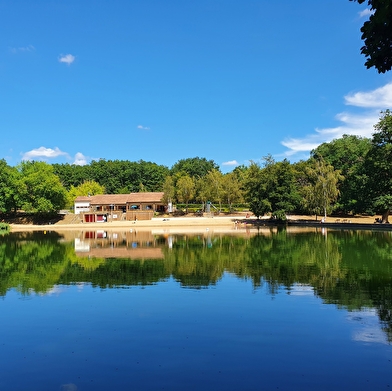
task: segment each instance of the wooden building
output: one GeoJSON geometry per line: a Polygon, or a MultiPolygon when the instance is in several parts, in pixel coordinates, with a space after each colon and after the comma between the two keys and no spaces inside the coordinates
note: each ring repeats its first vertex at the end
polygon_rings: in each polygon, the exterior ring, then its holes
{"type": "Polygon", "coordinates": [[[125,220],[129,221],[142,220],[151,220],[155,212],[162,213],[166,211],[166,206],[162,200],[164,192],[142,192],[138,193],[122,194],[84,196],[80,196],[75,199],[74,210],[75,214],[80,214],[82,221],[87,223],[92,222],[105,222],[125,220]]]}

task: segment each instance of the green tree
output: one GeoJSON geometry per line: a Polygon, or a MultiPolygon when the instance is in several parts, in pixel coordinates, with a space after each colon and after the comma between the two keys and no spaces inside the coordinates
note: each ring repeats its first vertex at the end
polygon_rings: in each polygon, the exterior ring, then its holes
{"type": "Polygon", "coordinates": [[[270,212],[275,217],[281,220],[286,219],[286,215],[294,210],[300,202],[296,183],[295,170],[288,160],[285,159],[280,162],[275,162],[270,155],[264,158],[265,163],[263,169],[253,163],[249,169],[246,182],[247,189],[248,189],[246,198],[250,204],[251,211],[257,216],[270,212]]]}
{"type": "Polygon", "coordinates": [[[381,113],[379,122],[374,126],[375,130],[371,143],[371,148],[366,157],[366,169],[368,173],[369,180],[368,185],[368,194],[373,202],[374,207],[377,211],[382,213],[382,221],[387,222],[391,206],[389,201],[392,194],[392,113],[388,110],[381,113]]]}
{"type": "Polygon", "coordinates": [[[169,176],[166,177],[164,182],[163,185],[163,193],[164,191],[163,202],[165,202],[167,204],[173,202],[175,195],[175,189],[173,177],[169,175],[169,176]]]}
{"type": "Polygon", "coordinates": [[[13,211],[16,212],[19,204],[19,192],[18,190],[19,174],[16,168],[9,166],[4,159],[0,159],[0,212],[5,213],[13,211]]]}
{"type": "Polygon", "coordinates": [[[59,164],[57,163],[52,165],[54,174],[58,176],[60,180],[64,187],[68,190],[73,186],[76,187],[80,185],[86,181],[91,180],[90,174],[89,165],[82,166],[78,165],[65,163],[66,164],[59,164]]]}
{"type": "Polygon", "coordinates": [[[323,213],[325,218],[327,217],[327,213],[330,213],[332,209],[332,204],[337,198],[339,194],[338,184],[343,178],[339,170],[335,170],[333,166],[325,163],[322,159],[318,160],[314,159],[309,166],[307,171],[308,179],[307,185],[303,186],[301,190],[303,201],[307,210],[312,213],[319,214],[323,213]]]}
{"type": "Polygon", "coordinates": [[[114,160],[115,161],[101,159],[98,161],[92,161],[86,172],[88,173],[88,179],[93,180],[104,186],[108,194],[115,194],[133,192],[137,192],[141,190],[141,183],[143,191],[161,191],[165,178],[169,172],[167,167],[154,163],[141,160],[137,162],[114,160]]]}
{"type": "Polygon", "coordinates": [[[189,201],[193,199],[195,195],[195,183],[193,178],[192,178],[188,175],[184,175],[179,178],[177,182],[177,190],[176,195],[179,202],[182,202],[186,204],[186,212],[188,212],[188,207],[189,201]]]}
{"type": "Polygon", "coordinates": [[[340,138],[320,145],[311,152],[311,156],[317,160],[321,158],[328,164],[332,165],[335,169],[340,171],[344,178],[339,187],[340,193],[335,205],[335,209],[344,213],[363,213],[368,209],[367,188],[366,190],[367,176],[364,165],[365,158],[371,147],[371,140],[353,135],[344,135],[340,138]]]}
{"type": "Polygon", "coordinates": [[[223,196],[229,205],[229,211],[232,212],[233,210],[233,203],[238,203],[243,202],[243,192],[241,189],[241,183],[239,179],[237,174],[233,172],[226,174],[222,177],[223,196]]]}
{"type": "Polygon", "coordinates": [[[66,203],[66,191],[64,187],[61,183],[59,177],[55,174],[52,166],[44,162],[32,161],[24,161],[18,166],[21,176],[19,183],[21,206],[25,211],[34,212],[54,212],[58,211],[64,207],[66,203]]]}
{"type": "Polygon", "coordinates": [[[208,160],[205,158],[194,157],[194,158],[181,159],[173,165],[170,171],[172,175],[179,173],[185,173],[193,178],[202,177],[206,175],[210,171],[214,169],[219,171],[219,166],[212,160],[208,160]]]}
{"type": "Polygon", "coordinates": [[[245,189],[246,187],[245,199],[249,204],[249,208],[257,218],[263,216],[271,211],[271,203],[264,196],[266,192],[266,185],[263,179],[262,170],[259,164],[252,161],[246,173],[246,177],[244,179],[245,189]]]}
{"type": "Polygon", "coordinates": [[[67,206],[71,208],[74,204],[75,200],[78,196],[89,196],[101,194],[105,194],[105,188],[96,182],[94,181],[85,181],[80,185],[76,187],[75,187],[71,185],[71,189],[67,192],[67,206]]]}
{"type": "Polygon", "coordinates": [[[205,201],[209,200],[215,203],[219,203],[219,211],[221,210],[221,206],[224,195],[223,182],[223,176],[221,172],[215,169],[213,169],[206,174],[202,181],[205,188],[204,193],[207,199],[205,201]]]}
{"type": "Polygon", "coordinates": [[[359,4],[366,3],[370,6],[372,13],[369,18],[369,20],[365,22],[361,29],[364,45],[361,49],[361,53],[367,58],[365,64],[367,68],[375,67],[380,74],[390,70],[392,66],[392,8],[390,0],[349,0],[358,2],[359,4]]]}

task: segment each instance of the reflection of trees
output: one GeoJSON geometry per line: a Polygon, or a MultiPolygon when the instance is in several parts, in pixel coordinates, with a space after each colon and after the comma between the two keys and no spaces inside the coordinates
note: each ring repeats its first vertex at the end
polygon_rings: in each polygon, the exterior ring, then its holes
{"type": "Polygon", "coordinates": [[[241,265],[243,261],[243,252],[246,245],[246,240],[241,237],[229,236],[217,237],[205,236],[183,236],[177,238],[172,249],[166,249],[165,256],[165,266],[169,274],[170,274],[185,287],[200,288],[215,284],[222,276],[225,270],[234,271],[233,269],[242,270],[236,265],[241,265]]]}
{"type": "Polygon", "coordinates": [[[313,285],[315,293],[326,302],[352,310],[367,307],[376,309],[384,329],[392,341],[392,275],[391,252],[392,236],[387,232],[353,231],[329,231],[327,236],[321,232],[302,232],[294,234],[283,229],[277,230],[266,230],[248,239],[241,236],[184,235],[176,237],[171,248],[166,247],[164,240],[156,240],[157,246],[163,246],[164,259],[153,259],[140,260],[115,258],[109,259],[76,256],[72,242],[59,241],[60,237],[54,233],[10,234],[0,240],[0,295],[5,295],[9,289],[14,288],[26,295],[31,291],[46,292],[57,284],[72,284],[78,282],[85,282],[104,288],[138,285],[150,285],[173,276],[184,287],[201,288],[216,284],[226,271],[243,279],[250,279],[256,289],[263,284],[267,285],[271,293],[275,293],[283,285],[289,292],[294,283],[313,285]]]}
{"type": "Polygon", "coordinates": [[[163,262],[155,260],[134,260],[119,258],[115,258],[107,260],[99,259],[100,265],[94,269],[89,268],[85,270],[81,265],[81,263],[75,264],[65,270],[58,282],[61,284],[70,284],[81,281],[90,283],[94,286],[98,286],[102,288],[109,288],[125,286],[146,285],[150,285],[169,277],[165,272],[163,262]]]}
{"type": "Polygon", "coordinates": [[[0,245],[0,295],[5,295],[8,289],[14,288],[24,294],[28,293],[31,290],[42,293],[47,291],[53,287],[57,282],[66,265],[66,246],[58,242],[59,236],[54,233],[40,233],[35,232],[31,233],[17,234],[8,235],[1,240],[0,245]]]}
{"type": "Polygon", "coordinates": [[[314,286],[318,286],[325,290],[331,287],[335,284],[337,279],[342,277],[343,270],[340,268],[341,256],[337,243],[333,236],[327,238],[319,233],[290,234],[284,228],[268,236],[260,234],[251,239],[251,244],[247,249],[247,260],[249,272],[255,286],[257,287],[264,281],[268,283],[271,290],[275,291],[278,286],[283,285],[289,289],[294,283],[310,284],[314,286]]]}

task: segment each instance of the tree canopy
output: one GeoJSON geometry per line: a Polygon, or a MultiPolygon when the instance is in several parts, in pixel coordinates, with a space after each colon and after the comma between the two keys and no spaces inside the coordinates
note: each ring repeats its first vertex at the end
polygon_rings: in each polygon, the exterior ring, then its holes
{"type": "Polygon", "coordinates": [[[21,177],[19,181],[19,187],[21,202],[21,206],[25,211],[46,213],[58,211],[64,207],[66,203],[66,191],[60,181],[58,176],[54,174],[53,167],[45,162],[29,161],[24,161],[18,167],[21,174],[21,177]]]}
{"type": "Polygon", "coordinates": [[[366,157],[366,168],[368,175],[368,194],[373,202],[375,209],[383,214],[382,221],[387,222],[390,209],[392,208],[392,113],[388,110],[382,113],[379,122],[374,126],[375,130],[371,143],[371,148],[366,157]]]}
{"type": "Polygon", "coordinates": [[[335,170],[340,170],[341,174],[344,178],[339,185],[340,193],[335,206],[335,210],[345,213],[359,213],[368,209],[367,188],[367,175],[364,168],[365,158],[371,147],[371,141],[370,139],[352,135],[343,135],[342,137],[320,145],[315,149],[311,151],[311,157],[317,160],[322,159],[328,164],[332,165],[335,170]]]}
{"type": "Polygon", "coordinates": [[[253,162],[247,172],[246,185],[247,190],[246,199],[250,205],[250,209],[257,217],[270,213],[277,218],[282,220],[286,219],[286,214],[293,211],[299,203],[299,194],[296,185],[294,168],[286,158],[280,162],[275,162],[270,155],[264,158],[265,164],[263,168],[253,162]]]}
{"type": "Polygon", "coordinates": [[[172,166],[171,171],[172,175],[179,173],[183,173],[187,174],[192,178],[205,176],[210,171],[214,169],[219,171],[219,166],[212,160],[208,160],[205,158],[195,157],[193,158],[181,159],[172,166]]]}
{"type": "Polygon", "coordinates": [[[369,20],[364,23],[361,29],[364,45],[361,49],[361,53],[366,56],[365,66],[368,68],[375,67],[380,74],[390,70],[392,66],[392,4],[390,0],[349,0],[358,2],[359,4],[366,3],[370,6],[372,13],[369,18],[369,20]]]}

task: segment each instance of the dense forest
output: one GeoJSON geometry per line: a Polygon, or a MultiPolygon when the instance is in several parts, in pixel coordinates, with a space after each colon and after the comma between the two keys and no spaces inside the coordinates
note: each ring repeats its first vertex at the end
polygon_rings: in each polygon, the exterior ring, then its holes
{"type": "Polygon", "coordinates": [[[151,191],[164,191],[164,201],[184,204],[187,211],[189,204],[205,205],[209,201],[222,211],[224,207],[231,212],[237,204],[246,204],[256,216],[270,215],[283,220],[287,213],[297,213],[325,215],[332,213],[351,214],[382,214],[382,222],[387,222],[392,203],[392,113],[388,110],[382,113],[371,139],[350,135],[322,144],[312,151],[308,160],[291,163],[287,160],[276,161],[269,155],[262,159],[263,163],[252,162],[247,166],[238,166],[231,172],[224,174],[219,170],[218,164],[205,158],[196,157],[179,160],[171,168],[142,160],[135,162],[120,160],[99,160],[83,166],[72,164],[50,164],[40,161],[23,161],[15,167],[9,166],[4,159],[0,160],[0,213],[14,213],[21,209],[27,212],[49,213],[72,207],[75,199],[78,195],[111,194],[151,191]]]}

